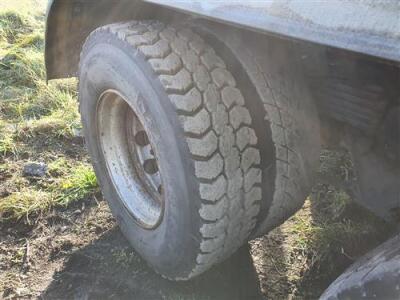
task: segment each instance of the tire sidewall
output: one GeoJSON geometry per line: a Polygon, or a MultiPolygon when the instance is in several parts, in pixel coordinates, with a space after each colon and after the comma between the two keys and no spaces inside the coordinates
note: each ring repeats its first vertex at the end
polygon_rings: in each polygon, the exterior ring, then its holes
{"type": "Polygon", "coordinates": [[[158,79],[140,53],[133,50],[131,46],[117,38],[113,34],[105,32],[94,32],[86,42],[81,57],[79,80],[79,87],[80,109],[87,147],[104,196],[107,200],[121,230],[136,250],[159,272],[167,276],[175,277],[184,276],[189,273],[196,263],[196,257],[198,253],[200,237],[199,229],[200,223],[199,208],[201,204],[198,185],[194,173],[194,167],[191,162],[189,150],[185,142],[184,134],[174,109],[158,79]],[[114,89],[121,93],[141,120],[155,148],[159,161],[159,165],[163,180],[165,202],[163,219],[157,228],[150,230],[142,228],[124,206],[118,194],[108,173],[105,160],[101,150],[98,134],[96,113],[100,95],[108,89],[114,89]]]}

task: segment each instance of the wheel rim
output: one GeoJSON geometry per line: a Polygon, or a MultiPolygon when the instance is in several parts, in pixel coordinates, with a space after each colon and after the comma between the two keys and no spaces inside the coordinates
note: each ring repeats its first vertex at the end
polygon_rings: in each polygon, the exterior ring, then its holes
{"type": "Polygon", "coordinates": [[[151,140],[151,135],[146,129],[141,120],[123,96],[118,92],[114,90],[107,90],[99,98],[97,109],[97,124],[99,141],[108,172],[114,187],[118,194],[120,200],[127,210],[134,218],[141,227],[148,229],[153,229],[159,225],[163,216],[164,206],[162,178],[154,145],[151,140]]]}

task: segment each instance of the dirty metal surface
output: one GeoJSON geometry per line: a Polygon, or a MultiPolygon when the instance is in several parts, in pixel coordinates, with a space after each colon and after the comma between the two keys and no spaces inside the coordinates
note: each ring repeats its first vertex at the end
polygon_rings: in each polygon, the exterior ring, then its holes
{"type": "Polygon", "coordinates": [[[256,31],[308,41],[396,61],[400,62],[400,2],[392,0],[312,0],[308,1],[300,0],[294,0],[236,1],[215,1],[211,0],[195,1],[151,0],[144,0],[147,2],[157,4],[196,15],[251,29],[256,31]]]}

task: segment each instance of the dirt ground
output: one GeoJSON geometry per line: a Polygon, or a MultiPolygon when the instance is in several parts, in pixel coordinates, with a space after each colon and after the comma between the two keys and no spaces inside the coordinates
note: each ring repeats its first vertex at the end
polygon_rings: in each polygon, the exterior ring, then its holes
{"type": "Polygon", "coordinates": [[[317,184],[301,210],[286,222],[266,236],[250,242],[228,260],[190,282],[171,282],[160,277],[134,252],[120,232],[99,190],[79,132],[80,127],[77,109],[75,81],[45,84],[43,60],[43,32],[45,0],[1,0],[0,5],[0,299],[186,299],[191,300],[214,299],[316,299],[339,274],[359,257],[392,235],[395,230],[354,203],[348,183],[353,181],[352,165],[347,153],[337,149],[325,150],[321,156],[321,168],[317,184]],[[42,162],[49,167],[42,177],[23,176],[24,169],[29,162],[42,162]],[[31,15],[34,21],[19,20],[19,13],[31,15]],[[11,14],[1,12],[6,10],[14,10],[11,14]]]}
{"type": "Polygon", "coordinates": [[[301,211],[281,226],[266,236],[250,242],[227,261],[189,282],[171,282],[160,277],[135,253],[121,234],[110,213],[107,204],[98,193],[74,202],[66,207],[57,207],[30,219],[0,222],[0,294],[5,299],[191,299],[317,299],[330,282],[358,257],[378,244],[392,233],[390,228],[350,201],[340,213],[334,210],[340,209],[332,196],[337,196],[339,192],[321,183],[316,188],[301,211]],[[333,219],[325,214],[334,215],[341,220],[333,219]]]}
{"type": "Polygon", "coordinates": [[[377,237],[374,231],[367,231],[356,237],[357,241],[368,240],[361,245],[357,243],[356,247],[348,241],[342,241],[340,236],[330,242],[339,244],[347,249],[338,254],[335,245],[329,245],[328,248],[311,250],[307,247],[301,248],[301,234],[293,232],[293,227],[299,226],[297,218],[309,219],[312,211],[311,202],[307,201],[306,206],[293,218],[267,236],[256,240],[241,249],[227,261],[189,282],[172,282],[164,279],[152,271],[131,248],[116,226],[105,201],[97,194],[87,199],[79,201],[65,209],[55,209],[29,225],[20,221],[15,223],[8,222],[0,226],[0,283],[0,290],[4,299],[172,299],[316,299],[333,279],[343,271],[356,257],[380,242],[384,237],[377,237]],[[321,258],[321,254],[329,257],[321,258]]]}
{"type": "Polygon", "coordinates": [[[9,284],[4,283],[3,297],[15,298],[70,299],[260,299],[259,287],[257,283],[257,276],[247,247],[242,249],[228,261],[202,276],[188,283],[176,283],[163,279],[152,271],[132,250],[114,223],[105,202],[91,199],[67,210],[57,212],[29,228],[12,226],[0,229],[2,233],[8,232],[2,243],[2,264],[8,264],[9,275],[7,279],[9,284]],[[21,252],[20,262],[16,261],[12,252],[17,246],[21,252]]]}

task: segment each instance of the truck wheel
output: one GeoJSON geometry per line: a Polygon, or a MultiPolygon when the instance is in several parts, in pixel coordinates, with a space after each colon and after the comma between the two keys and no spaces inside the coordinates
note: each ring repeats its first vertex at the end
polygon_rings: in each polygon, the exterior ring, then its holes
{"type": "Polygon", "coordinates": [[[222,60],[199,36],[188,30],[166,26],[156,21],[134,21],[104,26],[94,31],[85,42],[81,55],[79,78],[80,108],[87,146],[102,190],[122,231],[133,246],[157,272],[170,279],[183,280],[193,277],[226,258],[244,243],[255,226],[261,198],[261,171],[259,167],[260,156],[250,114],[233,77],[222,60]]]}

